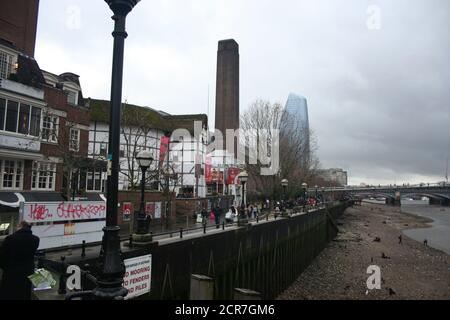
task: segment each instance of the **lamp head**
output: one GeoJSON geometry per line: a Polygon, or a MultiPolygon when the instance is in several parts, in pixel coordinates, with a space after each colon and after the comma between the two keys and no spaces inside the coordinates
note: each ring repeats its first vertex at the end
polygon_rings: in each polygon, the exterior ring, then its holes
{"type": "Polygon", "coordinates": [[[248,174],[245,170],[241,172],[238,176],[239,181],[242,183],[246,183],[248,179],[248,174]]]}
{"type": "Polygon", "coordinates": [[[147,150],[142,150],[144,151],[141,151],[137,154],[136,159],[140,167],[143,168],[147,169],[152,163],[154,159],[153,158],[151,152],[147,150]]]}
{"type": "Polygon", "coordinates": [[[281,182],[281,185],[284,187],[288,186],[288,180],[287,179],[283,179],[281,182]]]}
{"type": "Polygon", "coordinates": [[[105,0],[105,2],[109,5],[110,9],[115,13],[113,14],[118,14],[127,15],[134,7],[140,0],[105,0]]]}

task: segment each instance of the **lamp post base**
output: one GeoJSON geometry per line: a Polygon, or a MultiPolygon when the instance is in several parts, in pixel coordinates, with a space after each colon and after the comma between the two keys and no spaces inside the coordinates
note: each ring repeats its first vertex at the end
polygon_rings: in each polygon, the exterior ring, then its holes
{"type": "Polygon", "coordinates": [[[137,245],[135,246],[150,244],[152,241],[153,243],[153,235],[149,233],[145,233],[147,234],[133,234],[132,237],[133,245],[137,245]]]}
{"type": "Polygon", "coordinates": [[[239,218],[238,221],[238,226],[244,226],[248,225],[248,219],[246,218],[239,218]]]}

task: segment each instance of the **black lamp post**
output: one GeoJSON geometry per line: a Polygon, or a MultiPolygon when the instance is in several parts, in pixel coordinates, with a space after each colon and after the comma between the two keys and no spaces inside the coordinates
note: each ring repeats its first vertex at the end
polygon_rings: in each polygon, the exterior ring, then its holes
{"type": "Polygon", "coordinates": [[[322,203],[325,203],[325,187],[322,187],[322,203]]]}
{"type": "Polygon", "coordinates": [[[120,248],[119,227],[117,224],[118,192],[119,158],[122,87],[123,70],[124,48],[124,41],[127,36],[125,29],[126,16],[140,0],[105,0],[114,14],[112,18],[114,21],[114,30],[112,34],[114,38],[114,43],[112,69],[111,96],[109,138],[108,170],[107,189],[107,205],[106,222],[100,255],[100,274],[97,282],[97,286],[92,293],[94,298],[99,299],[117,299],[125,296],[128,291],[122,285],[125,268],[120,248]]]}
{"type": "Polygon", "coordinates": [[[140,0],[105,0],[114,14],[112,18],[114,21],[114,30],[112,34],[114,38],[110,107],[110,113],[107,176],[106,226],[103,229],[104,234],[102,240],[98,267],[99,273],[98,278],[95,278],[96,286],[93,290],[83,291],[70,293],[66,295],[66,299],[82,298],[102,300],[117,300],[122,299],[127,295],[128,290],[122,286],[125,269],[120,247],[119,230],[117,213],[118,203],[119,150],[120,142],[120,132],[122,93],[123,63],[124,53],[124,41],[127,36],[125,29],[126,17],[133,8],[140,0]]]}
{"type": "Polygon", "coordinates": [[[286,191],[287,189],[288,184],[288,180],[287,179],[283,179],[281,182],[281,184],[283,188],[283,213],[281,214],[285,215],[287,207],[286,191]]]}
{"type": "Polygon", "coordinates": [[[145,175],[146,171],[150,166],[154,160],[150,151],[144,150],[139,152],[136,159],[142,171],[141,188],[141,199],[139,212],[137,220],[137,234],[147,234],[149,225],[148,224],[148,218],[145,212],[145,202],[144,198],[145,192],[145,175]]]}
{"type": "Polygon", "coordinates": [[[318,202],[318,187],[316,184],[314,188],[315,188],[315,194],[316,206],[318,202]]]}
{"type": "Polygon", "coordinates": [[[305,211],[306,202],[307,196],[307,183],[303,182],[301,186],[302,186],[303,196],[303,211],[305,211]]]}
{"type": "Polygon", "coordinates": [[[238,176],[238,179],[242,185],[242,197],[240,213],[238,221],[238,225],[246,225],[248,220],[246,214],[245,216],[246,200],[246,192],[245,185],[248,179],[248,175],[246,171],[242,171],[238,176]]]}

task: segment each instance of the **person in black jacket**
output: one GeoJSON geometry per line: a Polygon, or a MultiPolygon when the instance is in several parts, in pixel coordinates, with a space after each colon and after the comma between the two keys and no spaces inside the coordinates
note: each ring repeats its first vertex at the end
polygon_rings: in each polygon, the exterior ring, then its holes
{"type": "Polygon", "coordinates": [[[3,270],[2,280],[0,284],[0,300],[31,300],[31,282],[27,277],[34,273],[34,257],[39,245],[39,237],[32,234],[31,225],[25,221],[21,221],[18,226],[18,230],[13,234],[6,237],[0,248],[0,266],[3,270]]]}
{"type": "Polygon", "coordinates": [[[213,213],[214,212],[216,227],[217,228],[221,227],[220,226],[220,219],[222,212],[222,210],[218,204],[217,204],[216,208],[215,206],[213,213]]]}

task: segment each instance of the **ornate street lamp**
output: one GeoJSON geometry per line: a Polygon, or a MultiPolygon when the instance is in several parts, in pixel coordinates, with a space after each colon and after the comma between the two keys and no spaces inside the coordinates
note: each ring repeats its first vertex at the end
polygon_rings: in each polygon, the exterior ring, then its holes
{"type": "Polygon", "coordinates": [[[305,211],[306,204],[307,192],[307,183],[303,182],[301,186],[302,186],[303,200],[303,211],[305,211]]]}
{"type": "Polygon", "coordinates": [[[106,225],[103,229],[104,234],[103,236],[99,260],[99,268],[100,273],[96,282],[97,286],[91,291],[84,291],[66,295],[66,299],[88,296],[94,299],[108,300],[117,299],[122,299],[127,295],[128,290],[122,286],[125,267],[121,253],[117,212],[118,204],[119,149],[120,143],[120,130],[122,95],[123,60],[124,56],[124,41],[127,36],[125,29],[126,17],[133,8],[140,0],[105,0],[114,14],[112,18],[114,21],[114,30],[112,34],[114,38],[111,91],[109,134],[109,148],[107,173],[108,177],[107,182],[106,221],[106,225]]]}
{"type": "Polygon", "coordinates": [[[240,213],[238,221],[238,225],[243,225],[247,224],[247,216],[245,215],[246,201],[246,192],[245,185],[248,180],[248,174],[244,169],[237,177],[240,182],[242,186],[242,199],[241,204],[240,213]]]}
{"type": "Polygon", "coordinates": [[[281,182],[281,184],[283,188],[283,216],[286,211],[286,207],[287,205],[286,200],[287,202],[286,195],[286,190],[288,185],[288,181],[287,179],[283,179],[281,182]]]}
{"type": "Polygon", "coordinates": [[[140,235],[147,234],[149,225],[148,224],[149,220],[145,212],[145,202],[144,198],[145,188],[145,175],[146,171],[150,166],[154,160],[150,151],[144,150],[139,152],[136,159],[142,171],[141,188],[141,199],[140,208],[137,220],[137,234],[140,235]]]}
{"type": "Polygon", "coordinates": [[[322,194],[321,192],[322,196],[322,203],[325,203],[325,187],[323,187],[321,188],[322,194]]]}

